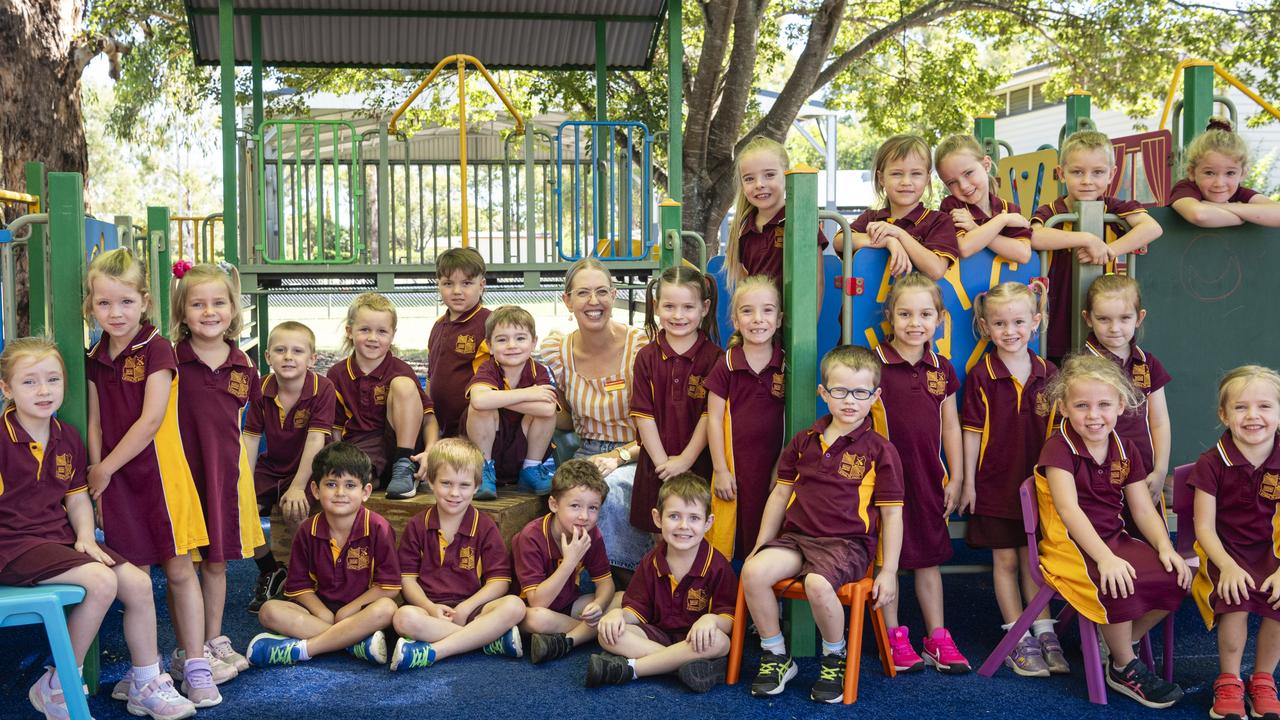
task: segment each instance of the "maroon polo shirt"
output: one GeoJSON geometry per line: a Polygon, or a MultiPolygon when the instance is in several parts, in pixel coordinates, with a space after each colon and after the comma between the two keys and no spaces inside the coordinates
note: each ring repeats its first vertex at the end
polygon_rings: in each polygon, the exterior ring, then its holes
{"type": "Polygon", "coordinates": [[[50,420],[49,438],[43,446],[33,440],[18,420],[15,407],[11,403],[3,412],[3,433],[0,437],[0,570],[17,557],[44,543],[70,545],[77,541],[63,504],[66,497],[87,492],[85,448],[76,429],[55,419],[50,420]]]}
{"type": "MultiPolygon", "coordinates": [[[[517,385],[513,388],[506,377],[505,370],[494,358],[490,357],[480,364],[475,373],[465,387],[465,397],[469,400],[473,387],[483,387],[498,391],[521,389],[537,386],[553,386],[554,384],[547,368],[531,358],[523,365],[517,385]]],[[[503,422],[521,422],[522,414],[503,407],[499,412],[503,422]]]]}
{"type": "MultiPolygon", "coordinates": [[[[993,193],[989,193],[988,199],[993,215],[989,215],[980,207],[964,202],[955,196],[949,195],[943,199],[938,212],[949,217],[952,210],[963,209],[969,211],[977,225],[981,226],[989,222],[994,214],[1005,213],[1020,214],[1020,209],[1018,205],[999,197],[993,193]]],[[[1029,244],[1032,234],[1031,228],[1005,226],[1001,231],[1002,236],[1018,239],[1029,244]]],[[[962,235],[965,231],[959,231],[957,235],[962,235]]]]}
{"type": "MultiPolygon", "coordinates": [[[[760,229],[756,228],[756,208],[749,209],[742,225],[739,238],[739,259],[745,269],[745,276],[762,275],[773,278],[781,293],[783,274],[783,254],[785,211],[785,205],[760,229]]],[[[820,226],[817,239],[820,253],[826,250],[829,243],[820,226]]]]}
{"type": "Polygon", "coordinates": [[[1078,505],[1102,540],[1109,541],[1125,530],[1121,514],[1124,504],[1124,486],[1144,481],[1148,471],[1131,443],[1123,440],[1113,431],[1110,437],[1107,456],[1101,464],[1095,461],[1083,441],[1068,421],[1064,420],[1051,434],[1041,451],[1036,470],[1037,474],[1044,475],[1047,468],[1058,468],[1071,473],[1074,479],[1078,505]]]}
{"type": "Polygon", "coordinates": [[[434,506],[414,516],[404,530],[398,550],[401,574],[404,578],[415,578],[430,601],[452,606],[474,595],[482,586],[491,582],[512,580],[510,560],[499,530],[492,518],[468,505],[452,541],[445,544],[441,532],[439,513],[434,506]]]}
{"type": "MultiPolygon", "coordinates": [[[[555,513],[549,513],[533,520],[512,538],[511,546],[514,569],[519,588],[519,595],[527,600],[528,595],[554,573],[564,561],[560,542],[563,532],[556,520],[555,513]]],[[[598,527],[594,526],[588,532],[591,543],[590,547],[572,576],[566,580],[549,608],[557,612],[568,613],[579,596],[578,578],[584,568],[588,571],[593,582],[598,583],[612,575],[603,536],[598,527]]]]}
{"type": "Polygon", "coordinates": [[[309,370],[303,379],[301,392],[293,407],[286,412],[279,400],[279,378],[274,372],[261,381],[259,395],[251,400],[245,418],[244,433],[253,436],[266,436],[267,450],[258,459],[256,467],[259,471],[278,480],[291,479],[296,475],[305,444],[310,433],[320,433],[327,438],[332,435],[336,398],[333,383],[309,370]]]}
{"type": "Polygon", "coordinates": [[[888,208],[866,210],[851,224],[851,231],[855,233],[866,233],[869,223],[879,221],[888,222],[904,229],[924,247],[947,261],[948,266],[957,262],[960,252],[954,222],[949,214],[925,209],[924,204],[920,203],[903,217],[894,218],[888,208]]]}
{"type": "MultiPolygon", "coordinates": [[[[1167,205],[1171,206],[1177,200],[1188,198],[1203,201],[1205,197],[1193,180],[1185,178],[1175,183],[1168,196],[1167,205]]],[[[1239,186],[1227,202],[1234,203],[1248,203],[1258,192],[1243,186],[1239,186]]]]}
{"type": "Polygon", "coordinates": [[[396,555],[394,530],[382,516],[362,506],[357,512],[347,542],[339,549],[334,543],[326,516],[323,512],[316,514],[299,528],[293,540],[284,591],[286,597],[295,598],[307,592],[313,592],[331,609],[345,606],[374,586],[387,590],[399,591],[401,586],[399,568],[396,555]]]}
{"type": "Polygon", "coordinates": [[[416,373],[407,363],[388,353],[381,364],[371,372],[365,375],[352,355],[328,369],[327,377],[334,385],[338,404],[335,413],[335,427],[346,435],[384,432],[387,424],[386,409],[390,383],[397,377],[408,377],[418,388],[424,407],[424,415],[434,412],[431,399],[422,389],[416,373]]]}
{"type": "MultiPolygon", "coordinates": [[[[1072,312],[1071,283],[1071,271],[1074,249],[1053,250],[1049,256],[1049,266],[1042,269],[1048,279],[1048,328],[1046,340],[1048,356],[1058,358],[1071,351],[1071,328],[1076,316],[1072,312]]],[[[1143,205],[1131,200],[1122,200],[1109,196],[1103,196],[1104,212],[1122,217],[1145,212],[1143,205]]],[[[1037,209],[1032,219],[1032,225],[1042,225],[1055,215],[1072,212],[1065,197],[1059,197],[1052,202],[1037,209]]],[[[1110,243],[1124,234],[1123,228],[1115,223],[1107,223],[1105,241],[1110,243]]],[[[1057,228],[1068,231],[1074,230],[1074,223],[1067,222],[1057,228]]]]}
{"type": "Polygon", "coordinates": [[[1167,385],[1172,378],[1155,356],[1142,350],[1136,343],[1132,343],[1128,359],[1123,361],[1104,347],[1091,332],[1085,343],[1085,351],[1113,361],[1121,368],[1143,394],[1144,398],[1141,407],[1124,412],[1117,420],[1115,430],[1123,439],[1134,443],[1147,471],[1154,469],[1154,452],[1150,430],[1149,409],[1146,397],[1167,385]]]}
{"type": "Polygon", "coordinates": [[[974,514],[1017,520],[1022,517],[1018,490],[1021,483],[1031,475],[1047,435],[1052,409],[1045,393],[1046,384],[1057,374],[1057,368],[1028,349],[1032,369],[1025,384],[1018,383],[995,351],[986,353],[967,376],[961,420],[963,430],[981,434],[981,440],[975,480],[977,497],[974,514]]]}
{"type": "Polygon", "coordinates": [[[673,637],[684,637],[697,620],[707,614],[723,615],[733,620],[738,579],[727,560],[705,538],[701,541],[691,568],[678,583],[674,582],[667,559],[667,544],[662,540],[641,559],[623,598],[622,607],[645,624],[654,625],[673,637]]]}
{"type": "Polygon", "coordinates": [[[1228,429],[1216,445],[1203,453],[1194,466],[1188,481],[1190,486],[1214,496],[1216,500],[1216,533],[1229,554],[1234,558],[1251,560],[1259,555],[1275,555],[1274,519],[1280,494],[1280,442],[1276,442],[1270,455],[1256,468],[1240,453],[1228,429]]]}
{"type": "Polygon", "coordinates": [[[440,427],[441,437],[449,437],[461,434],[466,430],[459,426],[460,417],[468,405],[465,391],[476,370],[490,355],[486,341],[485,323],[492,311],[479,304],[460,319],[452,320],[448,311],[435,321],[429,336],[428,347],[429,367],[428,378],[429,392],[440,427]]]}

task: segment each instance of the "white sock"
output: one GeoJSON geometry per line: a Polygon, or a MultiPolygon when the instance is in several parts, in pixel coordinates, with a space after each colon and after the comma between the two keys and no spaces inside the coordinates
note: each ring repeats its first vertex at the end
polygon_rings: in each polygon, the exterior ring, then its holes
{"type": "Polygon", "coordinates": [[[638,677],[635,665],[637,659],[628,659],[627,664],[630,669],[631,673],[631,678],[634,679],[638,677]]]}
{"type": "Polygon", "coordinates": [[[140,689],[145,686],[153,679],[160,675],[160,667],[158,662],[147,666],[132,666],[132,683],[135,688],[140,689]]]}
{"type": "Polygon", "coordinates": [[[778,656],[785,656],[786,652],[784,636],[779,633],[774,636],[766,638],[764,637],[761,638],[761,648],[765,651],[778,656]]]}
{"type": "Polygon", "coordinates": [[[522,468],[536,467],[541,464],[538,460],[534,459],[530,459],[526,458],[522,464],[522,468]]]}
{"type": "Polygon", "coordinates": [[[1032,634],[1038,636],[1047,632],[1054,632],[1056,621],[1052,619],[1036,619],[1032,625],[1032,634]]]}
{"type": "Polygon", "coordinates": [[[298,647],[299,649],[299,661],[307,661],[311,659],[308,650],[307,639],[300,640],[298,647]]]}

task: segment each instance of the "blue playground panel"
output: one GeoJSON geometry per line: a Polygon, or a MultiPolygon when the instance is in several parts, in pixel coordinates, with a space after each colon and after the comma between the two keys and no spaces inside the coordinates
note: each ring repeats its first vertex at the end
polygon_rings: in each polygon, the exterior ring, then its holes
{"type": "MultiPolygon", "coordinates": [[[[118,236],[117,228],[114,224],[90,218],[85,218],[85,227],[86,265],[98,255],[104,252],[116,249],[120,246],[118,236]]],[[[101,330],[97,323],[90,319],[89,338],[89,347],[96,343],[101,334],[101,330]]]]}

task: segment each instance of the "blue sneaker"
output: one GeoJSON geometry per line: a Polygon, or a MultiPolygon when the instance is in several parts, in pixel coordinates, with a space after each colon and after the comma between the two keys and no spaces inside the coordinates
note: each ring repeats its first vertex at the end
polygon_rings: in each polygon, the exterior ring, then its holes
{"type": "Polygon", "coordinates": [[[385,636],[383,630],[378,630],[366,639],[347,648],[348,652],[353,656],[376,665],[385,665],[387,661],[387,649],[385,636]]]}
{"type": "Polygon", "coordinates": [[[260,633],[252,639],[245,653],[251,665],[258,666],[276,665],[281,666],[291,666],[300,661],[301,650],[300,646],[301,640],[270,633],[260,633]]]}
{"type": "Polygon", "coordinates": [[[436,651],[429,643],[411,640],[402,637],[398,639],[391,658],[390,671],[396,671],[400,669],[427,668],[434,664],[436,657],[436,651]]]}
{"type": "Polygon", "coordinates": [[[521,639],[517,627],[512,627],[508,632],[483,647],[483,652],[488,655],[497,655],[520,659],[523,655],[521,639]]]}
{"type": "Polygon", "coordinates": [[[480,501],[495,500],[497,497],[497,485],[496,468],[494,460],[490,459],[485,461],[482,472],[481,482],[479,488],[472,499],[480,501]]]}
{"type": "Polygon", "coordinates": [[[547,495],[551,492],[556,463],[554,458],[549,458],[539,465],[522,468],[519,474],[517,483],[519,487],[537,495],[547,495]]]}

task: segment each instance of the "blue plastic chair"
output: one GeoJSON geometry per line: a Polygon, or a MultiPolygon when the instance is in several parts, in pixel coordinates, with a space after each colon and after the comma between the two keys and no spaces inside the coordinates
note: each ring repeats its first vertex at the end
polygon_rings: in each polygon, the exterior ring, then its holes
{"type": "Polygon", "coordinates": [[[80,603],[85,597],[84,587],[74,585],[52,584],[32,587],[0,586],[0,627],[12,627],[34,624],[44,624],[70,716],[75,720],[87,720],[91,717],[84,693],[79,691],[82,685],[65,618],[65,608],[80,603]]]}

